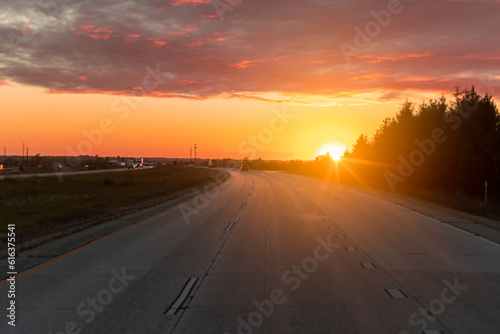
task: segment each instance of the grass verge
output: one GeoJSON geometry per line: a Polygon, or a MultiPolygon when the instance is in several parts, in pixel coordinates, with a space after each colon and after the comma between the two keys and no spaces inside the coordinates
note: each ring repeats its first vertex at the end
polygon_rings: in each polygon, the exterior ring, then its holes
{"type": "Polygon", "coordinates": [[[0,204],[1,220],[0,233],[7,233],[7,224],[15,223],[18,243],[61,231],[79,224],[99,223],[157,204],[170,198],[181,191],[203,186],[222,177],[222,173],[206,169],[165,166],[156,168],[143,170],[80,175],[73,175],[63,176],[62,182],[56,177],[11,178],[0,181],[0,204]]]}
{"type": "Polygon", "coordinates": [[[482,198],[475,198],[468,195],[463,192],[458,191],[454,192],[448,192],[437,190],[432,190],[408,186],[403,187],[399,187],[399,193],[409,196],[445,206],[465,212],[480,216],[482,216],[500,221],[500,204],[497,199],[490,199],[485,206],[482,198]]]}

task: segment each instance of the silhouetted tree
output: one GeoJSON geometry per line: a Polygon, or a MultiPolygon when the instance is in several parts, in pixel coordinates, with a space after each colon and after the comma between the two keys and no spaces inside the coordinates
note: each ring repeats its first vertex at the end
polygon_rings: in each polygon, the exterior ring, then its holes
{"type": "MultiPolygon", "coordinates": [[[[365,134],[360,135],[354,144],[352,151],[346,151],[339,165],[343,180],[356,180],[364,184],[380,186],[386,183],[386,173],[397,176],[403,160],[409,165],[412,160],[412,170],[401,177],[402,183],[433,189],[443,189],[449,191],[464,191],[472,195],[480,195],[486,180],[490,185],[490,193],[500,197],[500,114],[490,94],[482,96],[473,88],[461,90],[457,87],[453,101],[449,102],[444,96],[426,101],[417,106],[408,100],[403,103],[395,116],[384,120],[371,139],[365,134]]],[[[314,174],[321,175],[328,173],[326,156],[318,156],[314,162],[301,164],[294,162],[289,165],[290,169],[310,173],[314,170],[314,174]]]]}

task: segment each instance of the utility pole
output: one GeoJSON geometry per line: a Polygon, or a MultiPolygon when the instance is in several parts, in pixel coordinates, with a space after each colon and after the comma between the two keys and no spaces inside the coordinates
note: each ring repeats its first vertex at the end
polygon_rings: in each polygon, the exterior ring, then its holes
{"type": "Polygon", "coordinates": [[[488,182],[485,182],[484,195],[484,205],[486,209],[488,202],[488,189],[487,191],[488,187],[488,182]]]}
{"type": "Polygon", "coordinates": [[[29,147],[26,147],[26,160],[28,163],[29,159],[29,147]]]}
{"type": "Polygon", "coordinates": [[[192,147],[190,147],[190,164],[192,161],[192,147]]]}
{"type": "Polygon", "coordinates": [[[194,144],[195,156],[195,163],[197,159],[197,144],[194,144]]]}
{"type": "Polygon", "coordinates": [[[23,145],[22,158],[22,163],[24,163],[24,156],[25,148],[25,144],[23,141],[23,145]]]}
{"type": "Polygon", "coordinates": [[[6,146],[4,146],[4,163],[6,159],[6,146]]]}

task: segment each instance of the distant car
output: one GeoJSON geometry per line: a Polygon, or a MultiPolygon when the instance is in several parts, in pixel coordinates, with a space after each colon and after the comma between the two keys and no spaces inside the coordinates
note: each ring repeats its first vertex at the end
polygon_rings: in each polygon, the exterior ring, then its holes
{"type": "Polygon", "coordinates": [[[144,166],[140,163],[136,163],[135,166],[137,168],[141,168],[144,166]]]}
{"type": "Polygon", "coordinates": [[[128,169],[135,169],[135,165],[132,163],[131,162],[128,166],[128,169]]]}
{"type": "Polygon", "coordinates": [[[241,171],[249,171],[249,169],[247,165],[246,164],[242,164],[240,168],[241,171]]]}

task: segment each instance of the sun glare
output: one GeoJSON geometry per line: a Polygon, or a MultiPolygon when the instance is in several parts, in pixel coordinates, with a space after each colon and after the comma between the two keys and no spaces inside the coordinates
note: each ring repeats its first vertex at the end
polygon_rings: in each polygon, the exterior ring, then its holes
{"type": "Polygon", "coordinates": [[[320,147],[320,148],[317,152],[316,156],[321,155],[326,155],[328,152],[334,161],[339,161],[343,154],[346,148],[346,147],[340,144],[336,143],[329,143],[320,147]]]}

